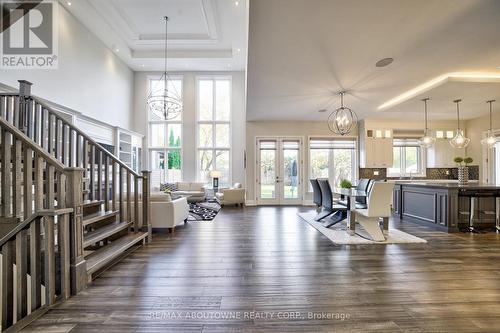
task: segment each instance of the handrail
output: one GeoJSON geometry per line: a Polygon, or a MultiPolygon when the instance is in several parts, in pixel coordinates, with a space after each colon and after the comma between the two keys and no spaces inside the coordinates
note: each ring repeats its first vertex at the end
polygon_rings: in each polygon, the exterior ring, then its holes
{"type": "MultiPolygon", "coordinates": [[[[142,178],[142,175],[141,175],[132,169],[120,160],[120,159],[103,147],[89,136],[82,131],[77,127],[72,124],[65,121],[61,118],[66,124],[68,126],[78,134],[84,138],[89,142],[99,148],[103,153],[109,157],[115,162],[132,174],[137,177],[142,178]]],[[[44,108],[55,114],[60,114],[56,111],[36,97],[31,96],[31,99],[44,108]]]]}
{"type": "Polygon", "coordinates": [[[43,149],[37,144],[17,128],[7,121],[2,117],[0,117],[0,124],[2,128],[4,128],[17,138],[17,140],[20,140],[27,145],[36,153],[42,157],[50,164],[55,167],[56,170],[60,172],[64,172],[67,167],[56,159],[49,153],[43,149]]]}
{"type": "Polygon", "coordinates": [[[38,218],[49,216],[57,216],[66,214],[71,213],[74,211],[72,208],[63,208],[65,209],[60,209],[42,210],[33,214],[21,223],[17,224],[15,228],[13,229],[3,237],[0,240],[0,247],[6,244],[10,240],[11,240],[21,231],[27,228],[32,222],[38,218]]]}

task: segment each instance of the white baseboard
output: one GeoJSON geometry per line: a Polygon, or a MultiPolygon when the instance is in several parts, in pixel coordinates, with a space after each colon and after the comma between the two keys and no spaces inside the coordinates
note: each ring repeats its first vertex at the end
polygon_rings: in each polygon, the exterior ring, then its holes
{"type": "Polygon", "coordinates": [[[246,200],[245,205],[248,206],[255,206],[257,205],[255,200],[246,200]]]}

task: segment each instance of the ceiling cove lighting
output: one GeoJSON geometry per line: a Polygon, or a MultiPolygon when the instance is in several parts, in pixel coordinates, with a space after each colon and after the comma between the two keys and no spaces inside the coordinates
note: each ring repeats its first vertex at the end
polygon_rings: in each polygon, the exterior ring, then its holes
{"type": "Polygon", "coordinates": [[[425,92],[443,84],[449,81],[460,82],[500,82],[500,74],[496,73],[486,73],[482,72],[478,73],[470,72],[457,72],[453,73],[449,73],[439,76],[420,85],[397,96],[378,106],[377,110],[384,110],[406,101],[425,92]]]}
{"type": "Polygon", "coordinates": [[[470,142],[470,138],[465,137],[463,131],[460,127],[459,106],[460,101],[461,103],[461,99],[453,100],[455,104],[456,102],[457,112],[457,128],[455,136],[450,140],[449,141],[450,145],[455,148],[459,149],[467,147],[470,142]]]}
{"type": "Polygon", "coordinates": [[[489,129],[487,132],[487,137],[482,140],[480,144],[490,147],[494,146],[497,141],[497,139],[494,135],[492,129],[492,103],[496,101],[494,100],[487,101],[488,105],[489,103],[489,129]]]}
{"type": "Polygon", "coordinates": [[[328,126],[330,131],[336,134],[343,136],[349,134],[351,131],[357,124],[358,119],[356,114],[353,110],[349,108],[344,106],[344,98],[345,92],[341,91],[339,94],[341,99],[341,107],[333,111],[328,118],[328,126]]]}
{"type": "Polygon", "coordinates": [[[424,110],[425,126],[424,135],[420,140],[420,145],[425,148],[429,148],[433,146],[436,140],[435,138],[429,135],[428,130],[428,118],[427,103],[429,100],[429,98],[425,98],[421,100],[424,102],[424,110]]]}
{"type": "Polygon", "coordinates": [[[158,87],[152,87],[147,99],[147,104],[151,112],[155,115],[164,120],[170,120],[179,116],[182,111],[182,101],[180,95],[176,90],[174,85],[170,83],[171,81],[167,71],[167,58],[168,36],[168,23],[169,19],[166,15],[164,18],[165,22],[165,37],[164,60],[164,71],[159,81],[163,84],[157,84],[158,87]]]}

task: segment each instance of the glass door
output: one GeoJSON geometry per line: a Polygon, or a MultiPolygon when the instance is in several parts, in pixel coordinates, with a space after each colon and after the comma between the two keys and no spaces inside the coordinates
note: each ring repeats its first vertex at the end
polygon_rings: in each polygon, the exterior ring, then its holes
{"type": "Polygon", "coordinates": [[[258,151],[257,155],[258,179],[258,186],[257,190],[258,198],[258,204],[302,204],[302,179],[301,140],[296,138],[277,138],[275,139],[257,139],[257,145],[258,151]]]}

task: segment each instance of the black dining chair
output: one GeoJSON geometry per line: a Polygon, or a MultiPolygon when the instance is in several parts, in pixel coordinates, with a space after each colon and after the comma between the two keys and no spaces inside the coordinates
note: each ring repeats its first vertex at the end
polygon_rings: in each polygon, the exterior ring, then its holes
{"type": "Polygon", "coordinates": [[[318,179],[310,179],[310,181],[313,191],[313,203],[316,205],[318,213],[314,219],[315,221],[319,221],[324,218],[332,214],[328,212],[324,212],[322,209],[322,196],[320,187],[318,181],[318,179]]]}
{"type": "Polygon", "coordinates": [[[327,214],[324,218],[331,215],[330,219],[326,222],[324,226],[328,228],[338,223],[347,218],[347,206],[336,204],[334,204],[332,190],[330,185],[328,179],[318,179],[319,186],[321,191],[323,211],[327,214]]]}
{"type": "MultiPolygon", "coordinates": [[[[368,195],[368,193],[374,180],[370,179],[363,178],[359,180],[357,185],[356,186],[356,190],[366,192],[368,195]]],[[[367,204],[366,197],[356,197],[355,201],[356,207],[356,208],[361,209],[367,208],[367,204]]],[[[347,206],[347,200],[341,200],[343,201],[339,201],[339,204],[347,206]]]]}

